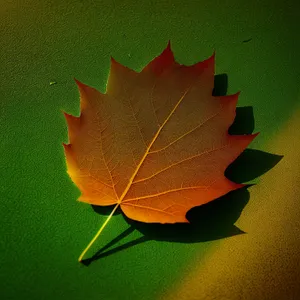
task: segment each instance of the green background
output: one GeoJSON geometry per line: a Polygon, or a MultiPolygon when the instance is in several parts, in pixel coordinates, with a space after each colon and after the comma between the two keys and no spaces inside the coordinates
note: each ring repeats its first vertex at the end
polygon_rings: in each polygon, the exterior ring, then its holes
{"type": "MultiPolygon", "coordinates": [[[[216,50],[216,74],[227,73],[229,81],[228,93],[241,92],[239,106],[253,106],[255,121],[255,132],[262,132],[251,145],[252,148],[272,152],[272,148],[266,149],[268,142],[272,140],[291,116],[299,103],[300,62],[299,57],[300,50],[299,29],[300,8],[299,1],[240,1],[236,0],[186,1],[135,1],[131,0],[101,1],[39,1],[23,0],[15,1],[1,0],[0,5],[0,118],[1,138],[0,142],[1,252],[0,299],[158,299],[171,292],[195,263],[201,264],[219,247],[219,241],[192,243],[180,243],[142,239],[140,243],[131,242],[144,236],[137,229],[116,242],[111,248],[120,247],[120,251],[113,252],[85,266],[77,262],[78,256],[96,232],[105,219],[105,215],[95,213],[91,206],[76,201],[80,193],[72,183],[67,174],[62,142],[67,142],[67,129],[62,110],[77,115],[79,111],[79,95],[73,77],[104,92],[109,69],[110,56],[128,67],[139,70],[162,51],[170,39],[176,59],[182,64],[192,64],[207,58],[216,50]],[[132,246],[122,248],[127,243],[132,246]],[[58,83],[50,85],[53,80],[58,83]]],[[[117,214],[111,221],[88,255],[92,254],[130,227],[121,214],[117,214]]]]}

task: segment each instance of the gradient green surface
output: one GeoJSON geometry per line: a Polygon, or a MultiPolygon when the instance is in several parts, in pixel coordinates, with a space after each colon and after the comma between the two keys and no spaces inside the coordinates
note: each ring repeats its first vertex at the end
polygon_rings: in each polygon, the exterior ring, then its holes
{"type": "MultiPolygon", "coordinates": [[[[77,262],[78,256],[103,222],[105,217],[95,213],[89,205],[77,202],[79,192],[67,175],[62,143],[67,141],[67,128],[61,109],[73,114],[79,113],[79,96],[73,77],[104,92],[109,69],[110,56],[129,67],[139,70],[163,50],[170,39],[175,56],[180,63],[191,64],[209,57],[216,49],[216,73],[228,73],[230,94],[241,90],[239,106],[254,106],[255,132],[262,132],[250,147],[263,150],[266,144],[279,133],[281,126],[291,117],[299,99],[300,65],[300,44],[298,34],[300,7],[297,1],[148,1],[38,1],[15,1],[0,1],[0,65],[1,69],[0,102],[0,117],[1,139],[0,143],[1,251],[1,266],[0,297],[6,299],[158,299],[179,283],[188,266],[199,264],[213,253],[220,241],[193,244],[147,241],[106,256],[85,267],[77,262]],[[52,80],[58,84],[49,85],[52,80]]],[[[97,251],[129,227],[120,214],[113,218],[92,251],[97,251]]],[[[112,247],[116,247],[141,237],[141,233],[135,231],[112,247]]]]}

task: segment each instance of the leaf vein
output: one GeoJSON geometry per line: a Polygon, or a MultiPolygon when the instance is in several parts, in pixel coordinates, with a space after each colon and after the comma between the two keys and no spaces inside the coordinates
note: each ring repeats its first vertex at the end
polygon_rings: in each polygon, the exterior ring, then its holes
{"type": "Polygon", "coordinates": [[[172,164],[165,168],[158,171],[150,176],[134,181],[133,184],[148,180],[169,169],[177,165],[193,159],[209,153],[223,149],[229,146],[229,144],[227,144],[223,146],[218,148],[212,149],[208,151],[203,152],[199,154],[191,156],[191,157],[186,158],[182,160],[172,164]]]}
{"type": "Polygon", "coordinates": [[[184,93],[171,111],[167,118],[159,128],[153,138],[146,150],[144,155],[141,159],[138,165],[135,170],[135,171],[131,177],[118,202],[121,203],[122,199],[123,200],[131,186],[133,182],[135,177],[139,170],[141,166],[144,162],[152,146],[156,140],[159,135],[161,131],[169,120],[176,110],[177,108],[185,97],[186,95],[189,91],[191,87],[191,85],[184,93]]]}
{"type": "Polygon", "coordinates": [[[221,110],[218,111],[218,112],[208,118],[202,123],[198,125],[194,128],[183,134],[173,141],[171,142],[167,145],[162,148],[152,151],[149,152],[149,154],[151,154],[159,152],[164,150],[171,146],[173,144],[177,142],[183,138],[196,130],[204,125],[209,121],[215,117],[220,114],[221,110]]]}
{"type": "MultiPolygon", "coordinates": [[[[133,204],[130,204],[126,203],[125,205],[137,207],[143,208],[148,210],[152,210],[167,214],[173,216],[174,216],[174,214],[167,212],[164,210],[157,209],[149,206],[145,206],[133,204]]],[[[122,202],[122,206],[124,203],[125,202],[122,202]]]]}
{"type": "Polygon", "coordinates": [[[169,190],[155,194],[148,195],[142,196],[136,198],[132,198],[124,200],[122,203],[125,203],[137,200],[145,199],[149,198],[156,197],[170,193],[185,190],[197,189],[201,189],[205,190],[209,188],[209,186],[193,186],[191,187],[183,187],[175,189],[169,190]]]}

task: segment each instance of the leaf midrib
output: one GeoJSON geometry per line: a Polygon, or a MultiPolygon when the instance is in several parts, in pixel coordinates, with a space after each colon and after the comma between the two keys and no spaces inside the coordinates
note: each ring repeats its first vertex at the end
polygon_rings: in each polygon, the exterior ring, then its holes
{"type": "Polygon", "coordinates": [[[127,185],[119,199],[118,202],[120,204],[126,195],[130,188],[134,180],[134,179],[138,172],[140,168],[144,162],[146,158],[149,153],[152,146],[155,142],[159,135],[161,131],[165,126],[178,107],[185,97],[188,92],[190,91],[191,87],[191,85],[184,93],[178,101],[174,107],[171,111],[166,119],[163,123],[159,128],[148,146],[144,154],[132,175],[127,185]]]}

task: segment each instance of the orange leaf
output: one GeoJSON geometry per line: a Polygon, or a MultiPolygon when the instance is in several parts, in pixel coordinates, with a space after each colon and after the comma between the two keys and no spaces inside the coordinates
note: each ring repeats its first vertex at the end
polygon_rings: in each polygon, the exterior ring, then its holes
{"type": "Polygon", "coordinates": [[[228,129],[233,122],[239,94],[217,97],[213,96],[215,56],[191,66],[180,65],[175,60],[169,44],[166,49],[139,73],[128,68],[111,59],[111,66],[106,93],[104,94],[76,80],[80,92],[81,106],[81,115],[77,117],[65,114],[68,125],[70,144],[64,145],[69,175],[81,192],[80,201],[102,206],[117,204],[129,218],[147,223],[154,222],[164,223],[187,222],[186,213],[191,207],[202,205],[244,185],[232,182],[224,176],[224,171],[240,154],[258,134],[233,136],[228,134],[228,129]]]}

